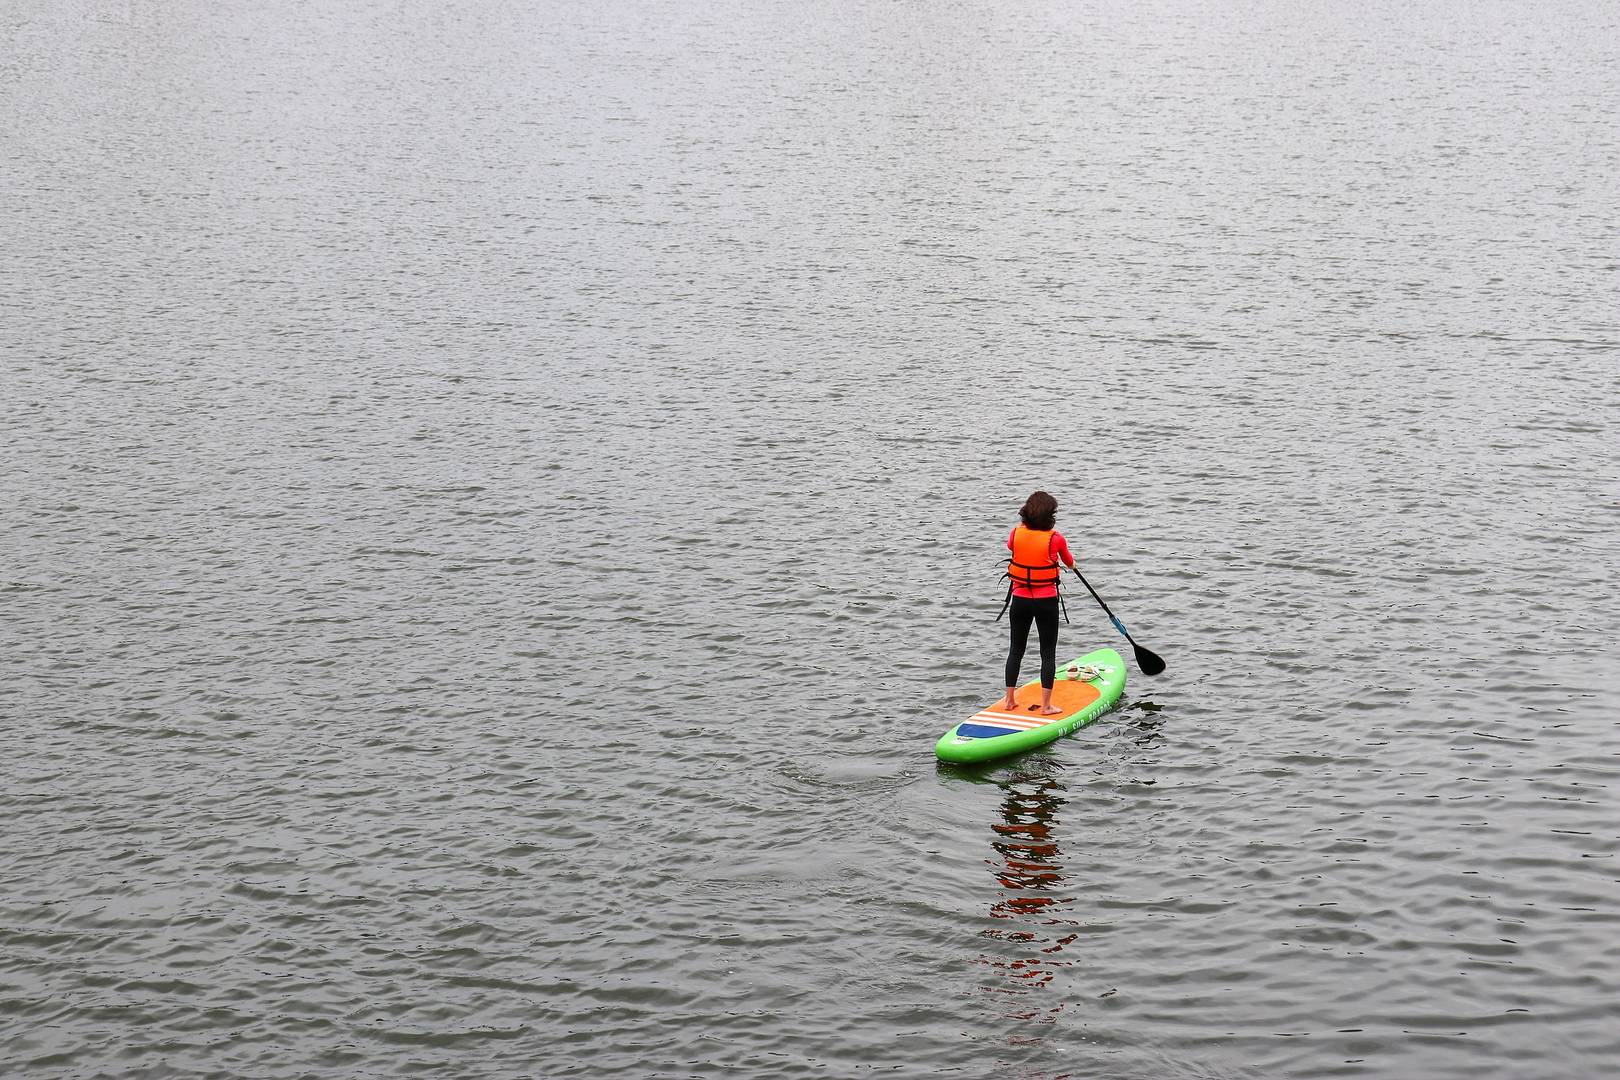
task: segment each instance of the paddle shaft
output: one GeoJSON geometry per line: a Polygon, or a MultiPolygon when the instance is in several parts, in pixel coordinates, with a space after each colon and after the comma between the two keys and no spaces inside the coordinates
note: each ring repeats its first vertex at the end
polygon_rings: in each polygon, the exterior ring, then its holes
{"type": "Polygon", "coordinates": [[[1087,589],[1103,610],[1113,624],[1134,646],[1135,642],[1130,636],[1123,624],[1114,615],[1106,603],[1080,572],[1077,567],[1071,566],[1071,570],[1087,589]]]}
{"type": "Polygon", "coordinates": [[[1146,674],[1156,674],[1164,668],[1163,659],[1135,642],[1122,622],[1116,617],[1103,599],[1075,566],[1070,566],[1072,571],[1098,603],[1116,629],[1126,638],[1136,652],[1139,665],[1146,674]]]}

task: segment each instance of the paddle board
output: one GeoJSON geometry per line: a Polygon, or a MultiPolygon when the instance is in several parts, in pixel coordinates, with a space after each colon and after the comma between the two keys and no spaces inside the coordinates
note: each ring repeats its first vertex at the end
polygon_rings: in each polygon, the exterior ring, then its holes
{"type": "Polygon", "coordinates": [[[1041,689],[1038,680],[1024,686],[1016,693],[1017,709],[1003,710],[1000,699],[949,730],[938,741],[934,750],[939,760],[960,763],[977,762],[1020,752],[1052,741],[1090,723],[1119,700],[1126,682],[1125,662],[1115,650],[1104,647],[1058,667],[1051,705],[1063,711],[1053,716],[1040,716],[1041,689]]]}

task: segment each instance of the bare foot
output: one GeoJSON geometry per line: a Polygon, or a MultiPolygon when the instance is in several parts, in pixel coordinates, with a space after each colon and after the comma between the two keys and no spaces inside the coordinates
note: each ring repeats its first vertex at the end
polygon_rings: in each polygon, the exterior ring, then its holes
{"type": "Polygon", "coordinates": [[[1040,710],[1041,715],[1058,715],[1064,711],[1057,707],[1047,706],[1040,710]]]}
{"type": "Polygon", "coordinates": [[[1013,696],[1008,696],[999,703],[999,708],[1006,710],[1011,710],[1016,709],[1016,702],[1013,696]]]}

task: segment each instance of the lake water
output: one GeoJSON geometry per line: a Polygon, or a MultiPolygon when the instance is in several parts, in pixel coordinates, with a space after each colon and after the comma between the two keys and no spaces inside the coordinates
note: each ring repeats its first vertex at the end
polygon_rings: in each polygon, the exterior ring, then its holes
{"type": "MultiPolygon", "coordinates": [[[[1620,377],[1620,10],[1594,3],[836,2],[19,2],[0,13],[0,411],[7,461],[0,475],[0,1071],[11,1077],[625,1077],[1584,1078],[1620,1072],[1620,656],[1620,377]],[[1119,710],[1046,750],[973,771],[937,765],[933,740],[999,690],[1001,544],[1025,495],[1046,487],[1089,579],[1169,671],[1131,680],[1119,710]]],[[[1075,588],[1059,659],[1122,640],[1075,588]]]]}

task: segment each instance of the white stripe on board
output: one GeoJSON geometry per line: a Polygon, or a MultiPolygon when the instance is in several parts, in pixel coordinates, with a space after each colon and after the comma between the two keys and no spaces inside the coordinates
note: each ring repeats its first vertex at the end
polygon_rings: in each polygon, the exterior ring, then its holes
{"type": "Polygon", "coordinates": [[[1050,716],[1038,716],[1033,712],[1005,712],[1000,709],[980,709],[980,716],[1001,716],[1008,717],[1009,721],[1061,721],[1064,716],[1063,712],[1056,712],[1050,716]]]}
{"type": "Polygon", "coordinates": [[[972,719],[991,723],[1014,726],[1025,729],[1042,727],[1064,718],[1060,715],[1038,719],[985,711],[975,715],[972,719]]]}
{"type": "Polygon", "coordinates": [[[1048,716],[1039,716],[1026,713],[1022,714],[1013,714],[990,709],[982,710],[978,715],[1014,720],[1035,722],[1044,724],[1063,718],[1065,714],[1060,713],[1048,716]]]}

